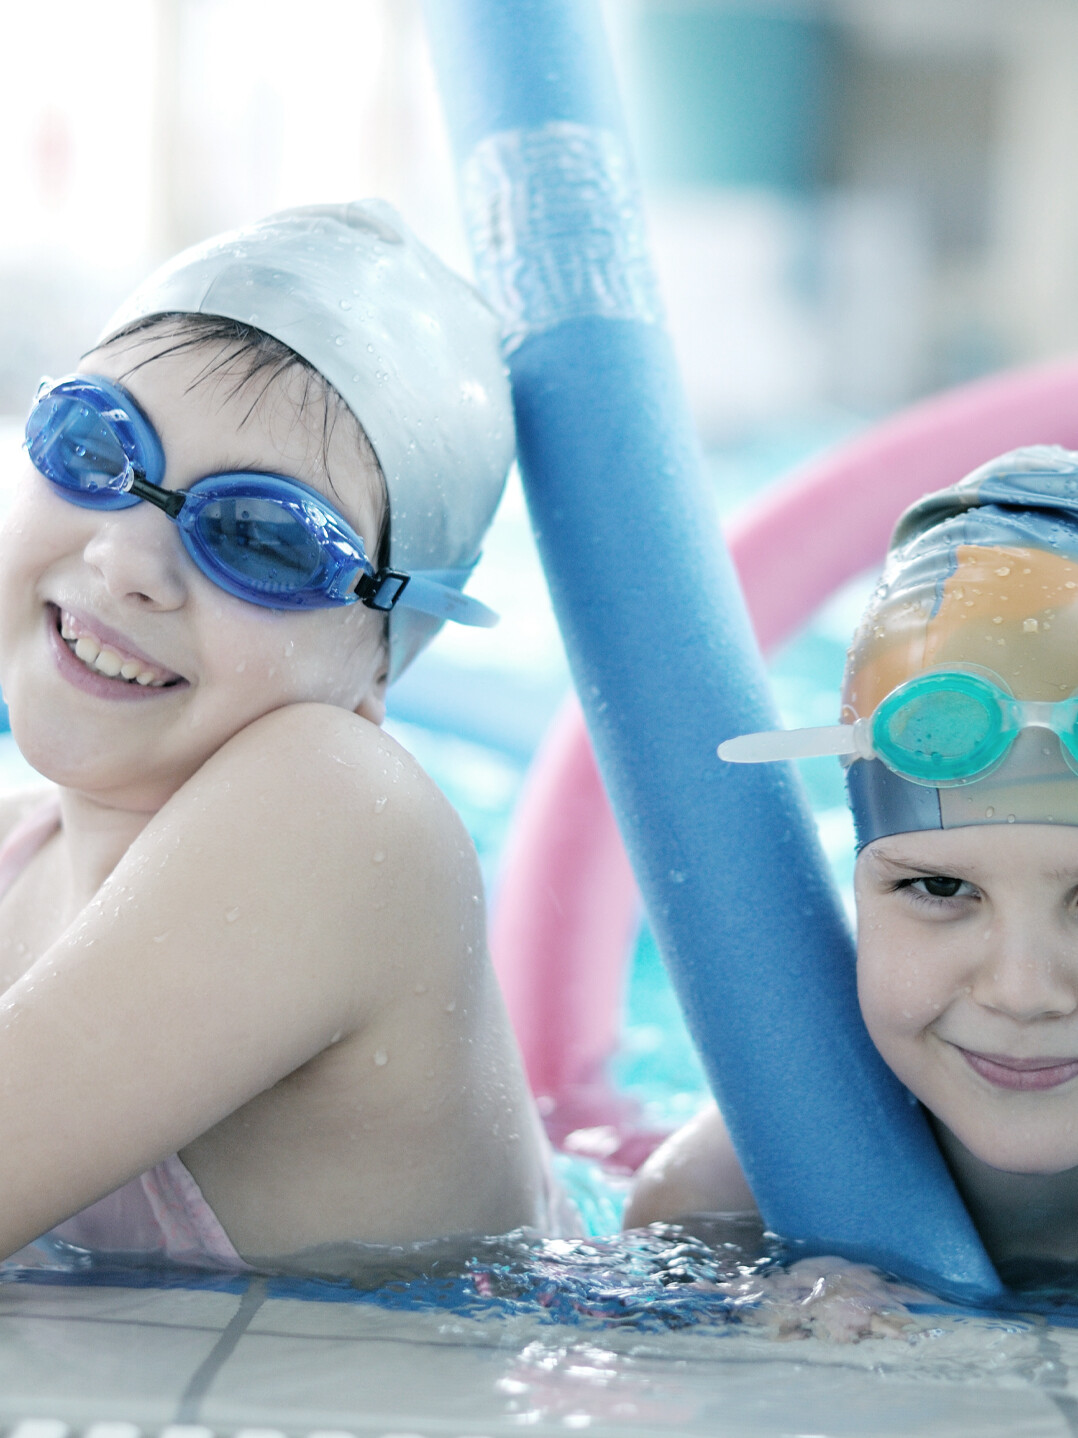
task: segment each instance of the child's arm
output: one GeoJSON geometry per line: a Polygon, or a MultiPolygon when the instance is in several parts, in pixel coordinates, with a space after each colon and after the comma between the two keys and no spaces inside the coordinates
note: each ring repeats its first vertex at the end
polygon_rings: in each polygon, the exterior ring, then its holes
{"type": "Polygon", "coordinates": [[[637,1174],[624,1219],[625,1228],[640,1227],[656,1221],[672,1222],[691,1213],[755,1212],[756,1204],[736,1156],[722,1116],[714,1103],[710,1103],[693,1119],[664,1142],[648,1159],[637,1174]]]}
{"type": "Polygon", "coordinates": [[[340,1038],[362,1033],[416,976],[435,969],[475,913],[474,880],[463,852],[461,830],[447,805],[431,805],[429,783],[385,735],[351,715],[325,706],[301,705],[275,711],[235,736],[150,820],[93,900],[0,1001],[0,1255],[8,1253],[185,1145],[340,1038]]]}

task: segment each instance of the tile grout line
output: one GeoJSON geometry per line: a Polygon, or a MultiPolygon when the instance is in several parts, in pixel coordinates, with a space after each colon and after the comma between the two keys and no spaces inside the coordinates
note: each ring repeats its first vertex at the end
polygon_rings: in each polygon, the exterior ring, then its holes
{"type": "Polygon", "coordinates": [[[199,1410],[207,1393],[267,1296],[267,1278],[254,1278],[250,1282],[235,1314],[221,1333],[217,1342],[192,1376],[179,1400],[174,1421],[178,1424],[193,1424],[198,1422],[199,1410]]]}

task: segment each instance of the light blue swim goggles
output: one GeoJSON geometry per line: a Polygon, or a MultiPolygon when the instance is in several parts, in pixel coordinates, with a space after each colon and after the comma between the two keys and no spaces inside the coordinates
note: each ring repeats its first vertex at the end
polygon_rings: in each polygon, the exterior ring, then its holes
{"type": "Polygon", "coordinates": [[[727,740],[718,747],[718,755],[729,762],[750,763],[832,755],[854,759],[877,759],[898,775],[917,784],[940,789],[980,780],[1000,765],[1023,728],[1042,728],[1056,733],[1066,766],[1078,774],[1078,693],[1060,702],[1015,700],[1002,679],[987,671],[941,669],[922,674],[900,685],[883,700],[870,718],[860,718],[849,724],[745,735],[727,740]]]}
{"type": "Polygon", "coordinates": [[[25,447],[34,466],[68,502],[91,509],[119,510],[147,500],[176,522],[184,547],[199,570],[218,586],[239,599],[270,609],[329,608],[358,602],[384,613],[398,605],[468,625],[491,626],[498,615],[445,580],[443,573],[411,575],[386,567],[376,571],[366,553],[363,539],[319,492],[295,479],[270,473],[232,472],[202,477],[185,490],[166,490],[161,484],[166,466],[162,445],[151,423],[124,388],[102,377],[77,375],[41,384],[26,424],[25,447]]]}

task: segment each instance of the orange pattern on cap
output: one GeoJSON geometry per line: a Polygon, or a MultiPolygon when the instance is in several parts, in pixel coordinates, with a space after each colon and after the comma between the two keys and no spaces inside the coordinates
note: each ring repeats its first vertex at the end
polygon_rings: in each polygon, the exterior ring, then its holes
{"type": "Polygon", "coordinates": [[[1051,551],[1031,548],[960,545],[955,548],[955,568],[945,581],[937,610],[938,570],[892,561],[868,607],[849,650],[842,691],[842,722],[870,716],[881,701],[902,683],[927,670],[949,665],[978,666],[998,674],[1018,698],[1055,700],[1078,691],[1078,562],[1051,551]],[[926,576],[918,586],[916,575],[926,576]]]}

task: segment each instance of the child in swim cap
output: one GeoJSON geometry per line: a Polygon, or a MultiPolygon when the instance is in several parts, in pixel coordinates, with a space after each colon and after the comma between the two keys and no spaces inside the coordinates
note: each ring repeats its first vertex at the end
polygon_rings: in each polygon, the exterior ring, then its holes
{"type": "Polygon", "coordinates": [[[511,412],[494,319],[476,294],[421,246],[387,205],[373,203],[289,211],[184,253],[138,289],[71,376],[43,383],[26,424],[28,463],[0,538],[0,674],[17,744],[52,790],[0,803],[1,1147],[6,1161],[0,1252],[8,1256],[42,1234],[89,1249],[240,1268],[337,1241],[402,1244],[442,1234],[494,1233],[550,1223],[545,1148],[485,948],[483,898],[475,854],[457,816],[410,756],[381,730],[386,687],[446,619],[487,624],[491,612],[463,592],[514,452],[511,412]]]}
{"type": "MultiPolygon", "coordinates": [[[[1078,1260],[1078,575],[1078,453],[1041,447],[1013,452],[913,506],[898,523],[885,572],[850,649],[843,689],[842,724],[826,729],[736,738],[719,748],[724,758],[750,762],[822,753],[843,755],[857,836],[858,995],[864,1022],[883,1059],[928,1111],[944,1155],[993,1260],[1078,1260]]],[[[713,1106],[659,1150],[642,1172],[627,1218],[632,1224],[699,1210],[743,1209],[755,1206],[720,1117],[713,1106]]]]}

